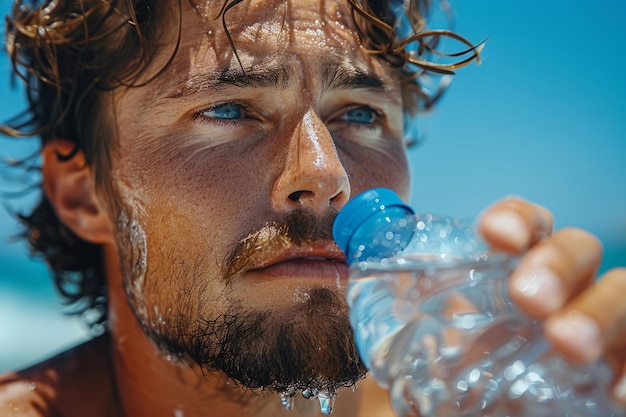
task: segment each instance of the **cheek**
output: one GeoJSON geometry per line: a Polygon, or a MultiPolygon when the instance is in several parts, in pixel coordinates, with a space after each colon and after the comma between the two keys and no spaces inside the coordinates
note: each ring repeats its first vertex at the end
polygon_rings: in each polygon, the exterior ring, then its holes
{"type": "MultiPolygon", "coordinates": [[[[221,261],[224,257],[229,239],[219,235],[220,228],[185,209],[185,204],[171,204],[171,199],[159,195],[137,204],[131,192],[126,191],[123,197],[133,218],[141,227],[144,236],[145,250],[145,273],[139,277],[135,272],[124,275],[125,287],[129,292],[129,299],[142,322],[156,323],[163,317],[178,317],[186,322],[200,316],[211,316],[214,310],[224,308],[219,294],[223,294],[224,283],[221,277],[221,261]],[[138,211],[133,209],[140,206],[143,208],[138,211]]],[[[135,259],[126,257],[125,265],[133,272],[135,259]]],[[[142,190],[144,195],[150,195],[149,190],[142,190]]]]}
{"type": "Polygon", "coordinates": [[[251,217],[245,213],[259,209],[259,198],[269,182],[268,156],[258,155],[258,149],[248,149],[245,143],[230,143],[214,147],[204,146],[197,140],[188,140],[180,136],[173,140],[166,138],[152,141],[128,153],[136,157],[130,157],[119,165],[125,168],[125,180],[136,192],[145,203],[146,209],[152,212],[150,217],[158,217],[165,223],[171,217],[182,226],[186,225],[196,231],[207,229],[216,232],[223,230],[242,231],[246,229],[245,219],[251,217]]]}
{"type": "Polygon", "coordinates": [[[383,149],[364,148],[348,149],[341,153],[340,156],[346,168],[350,181],[352,196],[356,195],[365,190],[376,187],[385,187],[393,189],[403,197],[408,198],[409,194],[410,180],[408,163],[405,145],[398,143],[383,149]]]}
{"type": "Polygon", "coordinates": [[[241,237],[245,223],[236,217],[237,210],[249,210],[242,198],[247,194],[236,188],[248,182],[236,167],[229,167],[229,160],[218,155],[214,158],[196,156],[190,158],[180,149],[170,149],[166,146],[160,146],[156,149],[134,149],[120,160],[114,173],[121,199],[143,228],[146,236],[148,273],[146,285],[146,296],[155,295],[164,292],[162,283],[167,279],[177,283],[175,288],[186,289],[197,287],[199,280],[215,279],[220,273],[220,265],[230,247],[241,237]]]}

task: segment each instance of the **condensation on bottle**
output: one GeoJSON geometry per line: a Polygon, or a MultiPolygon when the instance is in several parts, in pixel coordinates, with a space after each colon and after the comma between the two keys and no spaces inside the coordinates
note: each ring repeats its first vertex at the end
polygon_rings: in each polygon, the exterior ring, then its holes
{"type": "Polygon", "coordinates": [[[360,356],[378,383],[389,390],[392,407],[398,416],[417,415],[424,417],[556,417],[625,417],[625,410],[611,399],[608,388],[613,376],[611,369],[602,361],[586,366],[572,365],[553,352],[543,334],[541,323],[526,316],[507,296],[507,279],[516,262],[515,258],[499,253],[490,253],[470,222],[431,214],[418,215],[391,190],[376,188],[356,196],[339,212],[333,228],[333,236],[345,253],[351,272],[347,290],[351,322],[360,356]]]}

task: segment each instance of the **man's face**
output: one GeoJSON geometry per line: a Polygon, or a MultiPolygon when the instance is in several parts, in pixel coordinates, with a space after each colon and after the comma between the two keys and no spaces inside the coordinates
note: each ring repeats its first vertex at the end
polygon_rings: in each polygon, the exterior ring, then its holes
{"type": "MultiPolygon", "coordinates": [[[[115,93],[115,115],[119,133],[119,145],[112,172],[120,209],[115,210],[128,301],[145,331],[165,352],[212,370],[217,369],[250,388],[269,388],[281,391],[315,389],[334,391],[338,386],[351,385],[365,372],[355,353],[344,298],[348,270],[329,233],[334,215],[351,196],[373,186],[387,186],[407,196],[408,174],[403,137],[400,85],[388,68],[361,49],[353,32],[350,14],[344,2],[303,0],[298,2],[252,1],[241,3],[226,13],[226,23],[236,51],[235,55],[219,19],[210,19],[217,14],[219,5],[199,3],[196,10],[183,1],[181,43],[171,65],[152,83],[115,93]]],[[[174,49],[174,41],[164,44],[151,68],[154,73],[166,63],[174,49]]],[[[168,39],[175,40],[178,28],[176,18],[171,18],[168,39]]]]}

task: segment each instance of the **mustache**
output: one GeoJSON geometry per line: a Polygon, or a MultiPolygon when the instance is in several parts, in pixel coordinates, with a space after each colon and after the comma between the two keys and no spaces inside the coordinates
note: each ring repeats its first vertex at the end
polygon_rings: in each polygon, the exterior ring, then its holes
{"type": "Polygon", "coordinates": [[[321,217],[307,210],[297,209],[281,220],[268,222],[247,236],[239,240],[227,256],[223,265],[222,274],[227,283],[236,274],[246,270],[264,265],[264,259],[268,253],[273,253],[306,243],[322,240],[333,240],[332,233],[332,227],[338,211],[331,209],[321,217]]]}

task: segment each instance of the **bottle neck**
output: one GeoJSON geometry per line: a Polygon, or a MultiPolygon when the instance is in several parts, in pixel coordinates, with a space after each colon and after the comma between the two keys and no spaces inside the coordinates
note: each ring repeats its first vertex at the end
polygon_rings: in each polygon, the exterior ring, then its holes
{"type": "Polygon", "coordinates": [[[414,214],[408,211],[403,207],[391,207],[372,214],[363,224],[356,228],[349,241],[346,251],[346,262],[350,265],[355,262],[364,261],[378,262],[382,259],[395,256],[403,250],[409,243],[414,235],[416,224],[416,219],[414,214]]]}

